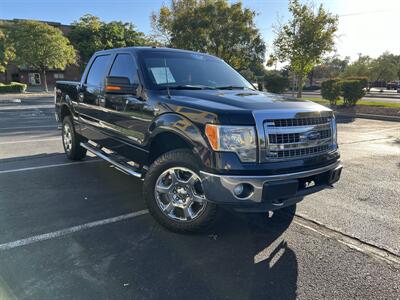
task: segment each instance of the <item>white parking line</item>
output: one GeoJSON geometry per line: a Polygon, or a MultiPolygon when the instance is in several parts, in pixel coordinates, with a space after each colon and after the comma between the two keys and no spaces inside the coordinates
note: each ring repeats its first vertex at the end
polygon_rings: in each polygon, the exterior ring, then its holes
{"type": "Polygon", "coordinates": [[[39,242],[56,238],[68,235],[74,233],[82,231],[88,229],[104,225],[118,222],[124,220],[134,218],[143,215],[148,214],[148,210],[141,210],[135,212],[122,215],[115,217],[110,218],[79,225],[64,229],[48,233],[42,234],[11,242],[2,244],[0,244],[0,250],[7,250],[27,245],[39,242]]]}
{"type": "Polygon", "coordinates": [[[25,140],[13,141],[4,142],[0,142],[0,145],[13,144],[23,143],[36,142],[53,141],[57,141],[62,139],[59,137],[56,138],[40,139],[25,140]]]}
{"type": "Polygon", "coordinates": [[[41,169],[57,167],[64,166],[81,164],[86,163],[90,163],[103,161],[100,159],[95,159],[93,160],[84,161],[78,162],[72,162],[59,164],[55,164],[39,166],[22,168],[16,169],[4,170],[0,170],[0,174],[12,173],[17,172],[27,171],[41,169]]]}

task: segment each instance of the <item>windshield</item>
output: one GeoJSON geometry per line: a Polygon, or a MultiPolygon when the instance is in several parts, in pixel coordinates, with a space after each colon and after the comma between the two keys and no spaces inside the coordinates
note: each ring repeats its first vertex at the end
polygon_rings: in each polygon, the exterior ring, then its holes
{"type": "Polygon", "coordinates": [[[153,52],[142,52],[142,57],[141,61],[145,80],[150,89],[157,89],[159,90],[168,88],[177,89],[254,89],[254,87],[236,71],[222,60],[215,57],[203,54],[178,52],[155,51],[153,52]]]}

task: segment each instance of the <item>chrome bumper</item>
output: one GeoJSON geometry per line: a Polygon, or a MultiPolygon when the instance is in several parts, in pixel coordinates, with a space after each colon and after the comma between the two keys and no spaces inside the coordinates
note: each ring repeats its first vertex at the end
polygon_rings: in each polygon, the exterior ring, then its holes
{"type": "Polygon", "coordinates": [[[211,202],[222,204],[264,204],[268,209],[274,209],[285,206],[285,200],[299,198],[298,202],[306,195],[319,191],[330,186],[339,179],[342,167],[339,160],[333,164],[311,170],[300,172],[285,174],[262,176],[219,175],[201,171],[200,174],[205,195],[211,202]],[[253,190],[247,197],[237,197],[234,193],[234,188],[240,184],[246,184],[252,186],[253,190]],[[315,180],[315,185],[305,188],[303,185],[308,181],[315,180]]]}

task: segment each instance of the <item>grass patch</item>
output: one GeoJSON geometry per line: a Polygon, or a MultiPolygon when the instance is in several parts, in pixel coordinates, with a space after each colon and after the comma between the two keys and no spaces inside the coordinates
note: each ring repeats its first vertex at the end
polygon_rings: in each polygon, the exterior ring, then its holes
{"type": "MultiPolygon", "coordinates": [[[[396,108],[400,108],[400,103],[388,102],[369,101],[361,100],[362,101],[358,101],[356,106],[368,106],[379,107],[396,108]]],[[[312,97],[304,97],[301,99],[312,101],[322,105],[329,106],[329,101],[324,99],[312,97]]],[[[337,101],[337,105],[343,105],[343,100],[341,99],[337,101]]]]}
{"type": "Polygon", "coordinates": [[[0,86],[0,93],[24,93],[28,85],[17,82],[12,82],[9,84],[5,84],[1,83],[0,86]]]}

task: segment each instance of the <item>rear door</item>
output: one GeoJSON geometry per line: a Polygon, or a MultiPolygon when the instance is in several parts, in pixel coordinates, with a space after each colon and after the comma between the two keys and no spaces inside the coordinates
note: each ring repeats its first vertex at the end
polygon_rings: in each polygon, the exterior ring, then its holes
{"type": "Polygon", "coordinates": [[[78,110],[81,126],[81,134],[88,138],[97,141],[104,138],[102,131],[103,126],[106,121],[106,113],[101,109],[105,102],[104,93],[104,82],[105,76],[109,68],[111,60],[111,54],[97,55],[92,61],[89,70],[83,83],[82,84],[78,99],[79,101],[78,110]]]}

